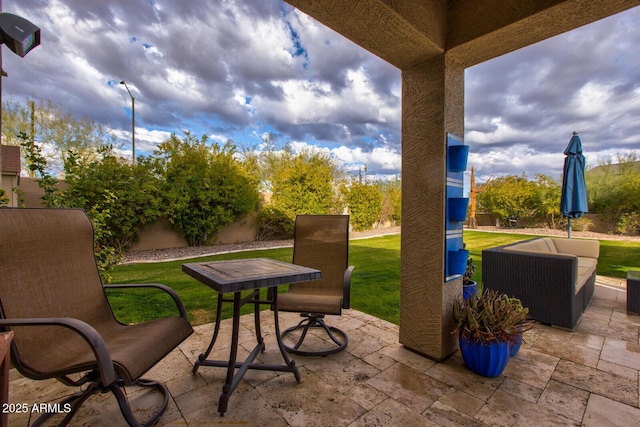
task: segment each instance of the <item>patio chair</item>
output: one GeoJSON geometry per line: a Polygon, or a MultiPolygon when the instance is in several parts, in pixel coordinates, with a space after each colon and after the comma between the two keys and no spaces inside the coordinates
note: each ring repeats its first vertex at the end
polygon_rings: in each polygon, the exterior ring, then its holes
{"type": "Polygon", "coordinates": [[[324,320],[325,315],[342,315],[340,310],[350,308],[350,288],[353,266],[348,267],[348,243],[349,215],[298,215],[295,224],[293,263],[316,269],[321,271],[321,279],[289,285],[288,292],[278,295],[278,311],[299,312],[304,319],[297,325],[289,328],[282,332],[282,338],[296,331],[300,333],[295,345],[289,346],[284,339],[286,351],[296,354],[310,356],[324,356],[342,351],[348,346],[347,333],[335,327],[327,325],[324,320]],[[326,340],[327,346],[319,349],[316,342],[313,349],[308,345],[302,348],[303,343],[311,328],[318,328],[326,332],[330,341],[326,340]]]}
{"type": "MultiPolygon", "coordinates": [[[[171,288],[161,285],[115,285],[103,287],[95,262],[92,223],[84,212],[78,209],[36,209],[0,208],[0,330],[13,330],[12,361],[21,374],[35,380],[55,378],[66,385],[85,388],[59,402],[58,408],[67,413],[59,425],[66,425],[86,399],[96,392],[110,391],[115,396],[122,414],[130,426],[142,425],[135,418],[121,387],[134,384],[143,387],[152,387],[160,391],[164,401],[145,425],[154,425],[165,411],[169,398],[168,390],[163,383],[140,378],[193,332],[180,298],[171,288]],[[127,326],[116,320],[105,294],[106,287],[152,287],[167,292],[175,303],[180,315],[157,319],[127,326]]],[[[42,425],[52,414],[45,413],[32,425],[42,425]]]]}

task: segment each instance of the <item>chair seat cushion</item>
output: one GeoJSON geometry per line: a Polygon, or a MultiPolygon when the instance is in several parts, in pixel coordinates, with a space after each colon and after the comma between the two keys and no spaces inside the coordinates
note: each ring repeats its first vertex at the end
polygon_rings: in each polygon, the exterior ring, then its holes
{"type": "Polygon", "coordinates": [[[168,317],[153,320],[143,323],[125,326],[126,332],[109,337],[108,346],[118,373],[129,383],[139,378],[150,368],[161,360],[193,332],[189,321],[180,317],[168,317]]]}
{"type": "MultiPolygon", "coordinates": [[[[139,324],[127,325],[111,322],[106,328],[102,328],[98,332],[105,342],[119,376],[128,384],[140,378],[147,370],[158,362],[192,333],[192,328],[188,321],[180,317],[167,317],[139,324]]],[[[46,327],[51,329],[52,333],[59,335],[58,345],[52,348],[42,348],[42,351],[31,355],[25,362],[33,369],[40,372],[47,372],[47,377],[53,377],[91,370],[96,368],[95,356],[88,345],[79,335],[64,328],[56,327],[46,327]]]]}
{"type": "Polygon", "coordinates": [[[338,296],[316,295],[298,294],[290,292],[278,295],[278,310],[283,311],[307,313],[317,313],[335,315],[341,315],[342,297],[338,296]]]}

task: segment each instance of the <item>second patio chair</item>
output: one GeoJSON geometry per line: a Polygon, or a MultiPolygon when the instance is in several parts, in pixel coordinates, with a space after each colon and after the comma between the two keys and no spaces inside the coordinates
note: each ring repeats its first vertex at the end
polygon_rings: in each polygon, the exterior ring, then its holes
{"type": "MultiPolygon", "coordinates": [[[[117,321],[110,306],[101,282],[95,261],[92,223],[84,212],[78,209],[34,209],[0,208],[0,330],[9,328],[15,332],[12,346],[12,360],[19,372],[29,379],[40,380],[54,378],[66,385],[85,388],[61,400],[57,406],[63,414],[60,425],[66,425],[87,398],[95,393],[112,392],[127,423],[132,426],[140,425],[120,387],[133,384],[144,387],[152,387],[161,392],[163,399],[145,425],[154,425],[166,408],[170,397],[166,386],[162,383],[140,378],[193,332],[185,310],[177,294],[170,288],[160,285],[114,285],[120,287],[153,287],[169,294],[168,301],[173,300],[179,315],[160,318],[127,326],[117,321]]],[[[41,425],[54,411],[42,415],[33,425],[41,425]]],[[[104,420],[113,415],[107,413],[104,420]]]]}
{"type": "Polygon", "coordinates": [[[350,308],[350,289],[353,266],[348,267],[348,245],[349,215],[298,215],[295,221],[293,263],[316,269],[321,271],[321,279],[290,285],[288,292],[278,295],[278,311],[299,312],[304,319],[297,325],[287,329],[282,333],[282,337],[294,337],[295,344],[291,346],[286,343],[290,340],[284,340],[287,351],[296,354],[312,356],[324,356],[344,350],[348,344],[347,333],[335,327],[327,325],[324,320],[325,315],[342,315],[340,310],[350,308]],[[315,343],[311,345],[303,345],[312,327],[327,335],[314,334],[315,343]],[[319,336],[322,346],[318,346],[319,336]]]}

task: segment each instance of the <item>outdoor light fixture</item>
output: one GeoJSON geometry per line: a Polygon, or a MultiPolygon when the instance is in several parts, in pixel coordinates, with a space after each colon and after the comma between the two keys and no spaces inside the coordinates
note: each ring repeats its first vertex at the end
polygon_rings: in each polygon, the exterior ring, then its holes
{"type": "MultiPolygon", "coordinates": [[[[0,13],[0,45],[5,44],[16,54],[23,57],[34,48],[40,45],[41,37],[41,33],[40,28],[23,18],[9,13],[0,13]]],[[[2,77],[8,76],[2,68],[2,53],[0,49],[0,116],[2,108],[2,87],[1,83],[2,77]]],[[[0,151],[0,179],[2,175],[2,156],[0,151]]],[[[1,144],[1,129],[2,123],[0,118],[0,146],[1,144]]],[[[0,12],[2,9],[2,0],[0,0],[0,12]]]]}
{"type": "Polygon", "coordinates": [[[132,163],[135,163],[135,99],[132,94],[128,87],[128,86],[124,80],[123,80],[119,82],[121,83],[120,84],[124,85],[131,98],[132,108],[132,163]]]}
{"type": "Polygon", "coordinates": [[[23,58],[27,53],[40,44],[41,38],[41,33],[40,28],[23,18],[9,13],[0,13],[0,32],[1,42],[5,44],[15,53],[23,58]]]}

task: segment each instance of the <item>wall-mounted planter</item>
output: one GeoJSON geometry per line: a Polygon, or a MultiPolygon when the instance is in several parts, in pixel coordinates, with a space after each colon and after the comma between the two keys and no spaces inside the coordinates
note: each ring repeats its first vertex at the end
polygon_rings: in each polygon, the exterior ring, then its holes
{"type": "Polygon", "coordinates": [[[467,167],[467,162],[469,151],[469,145],[453,145],[449,147],[449,171],[456,172],[465,171],[467,167]]]}
{"type": "Polygon", "coordinates": [[[449,206],[449,219],[453,221],[465,221],[466,219],[467,211],[469,200],[468,198],[448,198],[449,206]]]}
{"type": "Polygon", "coordinates": [[[469,255],[469,251],[464,249],[460,249],[456,251],[448,251],[448,264],[449,274],[464,274],[466,271],[467,260],[469,255]]]}

